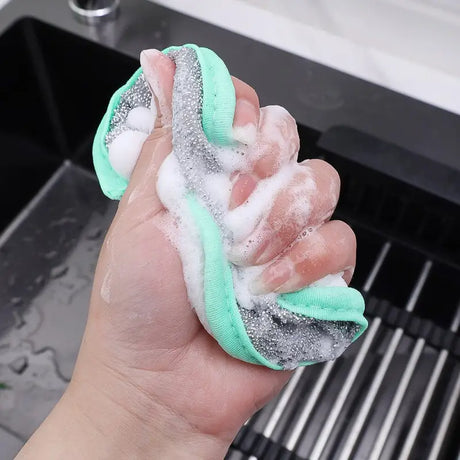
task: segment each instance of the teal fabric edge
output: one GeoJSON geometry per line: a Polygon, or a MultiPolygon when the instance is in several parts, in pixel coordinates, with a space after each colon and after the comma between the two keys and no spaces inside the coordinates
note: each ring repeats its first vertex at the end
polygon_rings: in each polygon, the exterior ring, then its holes
{"type": "Polygon", "coordinates": [[[190,212],[198,228],[204,253],[204,290],[206,318],[214,337],[222,348],[229,354],[234,357],[253,364],[259,364],[280,371],[283,368],[263,357],[254,347],[247,334],[237,306],[233,285],[233,280],[230,266],[224,256],[220,231],[211,215],[198,201],[193,195],[188,195],[187,198],[190,212]]]}
{"type": "Polygon", "coordinates": [[[108,150],[105,141],[105,137],[108,131],[114,112],[115,107],[117,106],[123,93],[132,87],[142,73],[142,69],[140,67],[122,87],[117,90],[112,96],[109,102],[108,107],[98,127],[93,143],[93,161],[96,173],[103,193],[108,197],[115,200],[119,200],[122,196],[129,182],[117,173],[111,166],[108,156],[108,150]]]}
{"type": "Polygon", "coordinates": [[[363,315],[365,307],[365,302],[360,292],[355,289],[349,287],[331,286],[312,286],[292,293],[282,294],[277,297],[279,306],[295,313],[321,320],[330,321],[344,321],[356,323],[359,327],[353,339],[354,342],[367,329],[368,323],[366,319],[363,315]]]}
{"type": "MultiPolygon", "coordinates": [[[[231,145],[233,142],[232,130],[236,101],[235,91],[231,76],[225,64],[219,56],[210,49],[192,44],[185,44],[184,46],[195,50],[201,67],[203,95],[202,110],[202,123],[203,129],[209,141],[218,145],[231,145]]],[[[165,53],[178,49],[182,46],[171,46],[162,51],[165,53]]]]}
{"type": "MultiPolygon", "coordinates": [[[[270,368],[278,370],[282,368],[263,357],[253,346],[247,334],[236,303],[231,270],[230,265],[225,258],[220,231],[209,212],[201,205],[195,197],[189,194],[188,199],[189,208],[198,227],[203,248],[205,264],[204,269],[204,286],[206,315],[213,335],[223,349],[236,358],[255,364],[261,364],[270,368]]],[[[362,295],[354,289],[346,287],[308,287],[294,293],[282,294],[277,297],[278,304],[283,308],[299,314],[320,320],[334,321],[347,321],[354,322],[360,326],[354,337],[354,341],[363,333],[367,326],[367,322],[363,315],[364,309],[364,301],[362,295]]],[[[299,364],[303,366],[315,364],[309,360],[299,364]]]]}
{"type": "MultiPolygon", "coordinates": [[[[209,141],[219,145],[228,145],[232,143],[232,129],[234,113],[236,102],[235,91],[231,77],[225,64],[216,53],[209,49],[199,47],[193,44],[182,45],[194,49],[197,54],[201,66],[203,83],[203,97],[202,120],[203,129],[209,141]]],[[[143,69],[139,68],[122,87],[113,94],[109,102],[108,107],[98,127],[93,143],[93,161],[96,173],[103,193],[111,199],[120,200],[129,182],[117,173],[110,164],[105,139],[115,110],[123,93],[132,87],[142,73],[143,69]]],[[[171,46],[162,51],[166,54],[173,50],[181,48],[181,46],[171,46]]]]}

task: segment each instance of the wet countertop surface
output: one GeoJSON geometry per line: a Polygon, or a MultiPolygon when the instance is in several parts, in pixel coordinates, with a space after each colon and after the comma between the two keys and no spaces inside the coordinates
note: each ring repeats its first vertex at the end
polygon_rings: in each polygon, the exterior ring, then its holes
{"type": "Polygon", "coordinates": [[[70,379],[85,325],[93,275],[100,247],[117,205],[104,198],[93,175],[67,161],[61,166],[35,198],[6,231],[0,241],[0,376],[0,380],[6,388],[0,389],[0,445],[3,459],[9,458],[7,451],[12,455],[33,432],[58,400],[70,379]]]}

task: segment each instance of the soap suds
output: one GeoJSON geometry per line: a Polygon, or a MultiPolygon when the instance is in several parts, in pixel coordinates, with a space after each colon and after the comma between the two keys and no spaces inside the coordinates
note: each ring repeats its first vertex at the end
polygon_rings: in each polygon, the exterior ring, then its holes
{"type": "MultiPolygon", "coordinates": [[[[162,164],[158,176],[157,190],[162,202],[173,216],[177,227],[170,239],[178,249],[182,260],[184,276],[190,301],[203,325],[210,332],[205,311],[203,275],[204,271],[204,255],[198,229],[190,213],[186,197],[191,194],[208,210],[221,231],[224,255],[238,243],[244,241],[264,220],[280,191],[288,182],[295,181],[295,166],[287,164],[271,177],[260,180],[247,202],[233,210],[228,210],[231,187],[231,173],[248,170],[248,149],[256,146],[255,135],[248,126],[232,131],[239,141],[228,147],[218,147],[208,142],[201,125],[202,93],[201,69],[195,51],[187,47],[170,53],[176,64],[173,98],[173,151],[162,164]]],[[[354,323],[321,321],[293,313],[277,306],[275,294],[255,296],[249,291],[249,283],[267,267],[241,267],[231,264],[235,296],[241,317],[250,338],[258,352],[267,359],[286,368],[294,368],[301,362],[334,359],[349,345],[355,335],[357,327],[354,323]]],[[[110,152],[111,145],[123,132],[137,130],[145,135],[146,111],[153,108],[151,94],[148,98],[145,89],[149,87],[143,75],[134,86],[121,97],[121,104],[112,120],[106,142],[110,152]],[[132,110],[141,106],[133,115],[132,110]]],[[[283,108],[272,106],[262,111],[265,140],[281,149],[298,150],[297,140],[289,139],[289,114],[283,108]]],[[[312,205],[305,195],[305,185],[312,196],[317,188],[312,178],[293,188],[289,208],[291,215],[307,219],[312,205]]],[[[343,286],[344,282],[340,274],[324,277],[315,285],[343,286]]],[[[155,90],[154,76],[148,75],[150,86],[155,90]]],[[[140,57],[143,68],[146,61],[140,57]]]]}
{"type": "MultiPolygon", "coordinates": [[[[284,187],[286,183],[290,182],[295,172],[291,165],[286,165],[280,169],[278,173],[273,176],[259,182],[247,201],[233,210],[227,212],[225,219],[225,226],[232,232],[234,243],[240,242],[246,239],[267,214],[270,209],[277,194],[284,187]]],[[[302,200],[300,206],[306,204],[306,200],[302,200]]]]}
{"type": "Polygon", "coordinates": [[[149,108],[141,106],[136,107],[130,110],[127,117],[126,122],[127,126],[134,130],[141,131],[148,134],[152,131],[155,122],[156,116],[156,108],[155,103],[152,108],[149,108]]]}
{"type": "Polygon", "coordinates": [[[112,276],[110,271],[107,271],[107,272],[103,280],[103,281],[100,292],[101,297],[104,302],[108,304],[110,303],[111,286],[112,276]]]}
{"type": "Polygon", "coordinates": [[[143,144],[153,128],[156,115],[156,107],[154,103],[152,105],[152,94],[143,74],[142,73],[133,86],[122,95],[115,111],[110,121],[109,128],[105,138],[105,142],[108,148],[109,160],[112,166],[117,173],[126,179],[129,179],[136,163],[143,144]]]}
{"type": "Polygon", "coordinates": [[[235,140],[243,144],[248,145],[252,145],[256,141],[257,129],[254,124],[248,124],[246,125],[237,127],[233,127],[232,135],[235,140]]]}
{"type": "Polygon", "coordinates": [[[343,273],[343,271],[336,274],[330,274],[315,282],[310,285],[311,286],[319,286],[326,287],[339,286],[346,287],[347,285],[343,278],[344,271],[343,273]]]}
{"type": "Polygon", "coordinates": [[[109,160],[114,170],[125,179],[129,179],[131,175],[143,145],[149,134],[140,131],[126,130],[113,139],[108,149],[109,160]]]}

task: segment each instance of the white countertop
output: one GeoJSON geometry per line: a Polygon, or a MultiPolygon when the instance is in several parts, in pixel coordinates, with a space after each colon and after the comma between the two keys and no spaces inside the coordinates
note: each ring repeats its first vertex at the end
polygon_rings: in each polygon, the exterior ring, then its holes
{"type": "Polygon", "coordinates": [[[456,0],[376,0],[370,3],[359,0],[284,0],[155,0],[160,4],[222,27],[383,86],[450,111],[460,114],[460,3],[456,0]]]}

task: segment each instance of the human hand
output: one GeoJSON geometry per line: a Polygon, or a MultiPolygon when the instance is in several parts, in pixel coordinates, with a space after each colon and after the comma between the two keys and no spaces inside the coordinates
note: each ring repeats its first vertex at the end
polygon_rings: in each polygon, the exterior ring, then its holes
{"type": "MultiPolygon", "coordinates": [[[[223,456],[236,433],[245,420],[279,391],[291,374],[241,362],[229,356],[203,328],[189,304],[179,255],[163,230],[174,223],[158,197],[156,187],[157,174],[162,162],[172,150],[171,121],[171,105],[174,63],[159,52],[147,51],[141,56],[144,72],[157,100],[158,115],[155,128],[144,145],[128,186],[102,248],[96,272],[87,327],[72,381],[59,409],[67,417],[76,411],[108,441],[116,433],[118,439],[111,444],[128,451],[130,445],[140,457],[181,458],[217,458],[223,456]]],[[[282,255],[265,269],[260,278],[253,282],[252,289],[257,293],[295,291],[330,273],[344,272],[344,280],[350,281],[355,261],[355,238],[350,228],[341,222],[328,221],[336,205],[339,192],[339,178],[334,169],[325,162],[313,160],[297,165],[295,175],[278,195],[263,225],[233,248],[231,256],[236,263],[248,265],[264,264],[282,255]],[[299,215],[287,204],[301,199],[309,201],[309,214],[299,215]],[[306,228],[308,236],[292,244],[306,228]],[[312,181],[317,185],[313,193],[311,186],[312,181]]],[[[234,133],[237,140],[252,144],[250,155],[251,168],[235,176],[229,206],[233,210],[249,199],[258,182],[276,173],[283,164],[296,162],[299,144],[295,122],[287,113],[271,107],[260,109],[256,92],[240,80],[234,79],[237,102],[234,120],[234,133]]]]}

